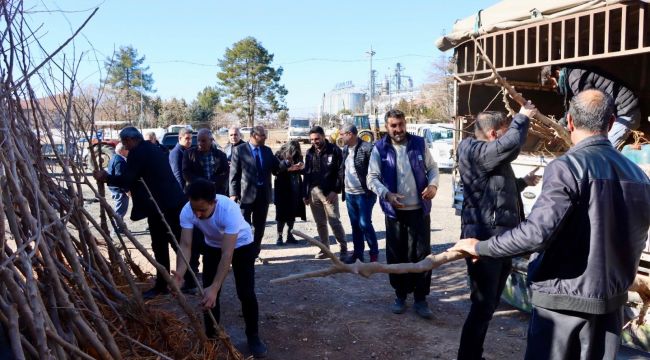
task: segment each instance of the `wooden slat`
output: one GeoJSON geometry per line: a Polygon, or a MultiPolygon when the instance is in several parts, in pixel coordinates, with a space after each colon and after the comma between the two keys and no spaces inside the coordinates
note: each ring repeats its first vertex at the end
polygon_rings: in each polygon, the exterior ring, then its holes
{"type": "Polygon", "coordinates": [[[562,20],[562,24],[560,27],[560,60],[565,58],[563,56],[567,54],[564,50],[564,46],[566,45],[566,33],[565,35],[566,29],[566,20],[562,20]]]}
{"type": "Polygon", "coordinates": [[[644,36],[645,32],[644,30],[645,24],[644,19],[645,21],[645,8],[643,4],[639,4],[639,31],[638,44],[638,48],[643,48],[644,46],[644,36]]]}
{"type": "Polygon", "coordinates": [[[540,25],[536,26],[536,35],[535,54],[535,63],[539,63],[540,61],[540,57],[539,59],[540,53],[540,44],[541,40],[540,31],[540,25]]]}
{"type": "Polygon", "coordinates": [[[610,10],[606,8],[605,13],[605,20],[604,47],[604,53],[609,53],[609,40],[610,14],[610,10]]]}
{"type": "Polygon", "coordinates": [[[623,7],[622,9],[621,18],[621,40],[620,51],[622,51],[626,50],[626,17],[627,7],[623,7]]]}
{"type": "Polygon", "coordinates": [[[594,13],[591,13],[589,19],[590,19],[589,28],[589,40],[588,38],[589,44],[589,56],[593,55],[594,34],[594,13]]]}
{"type": "Polygon", "coordinates": [[[526,28],[528,29],[524,29],[524,64],[528,64],[528,58],[529,50],[528,52],[529,44],[529,34],[530,28],[526,28]]]}
{"type": "Polygon", "coordinates": [[[575,19],[574,26],[575,26],[574,30],[574,58],[580,57],[579,56],[579,40],[580,32],[579,34],[580,22],[580,18],[578,15],[575,19]]]}
{"type": "Polygon", "coordinates": [[[549,23],[548,26],[548,56],[547,60],[549,61],[553,59],[553,58],[551,55],[551,50],[553,46],[553,23],[549,23]]]}

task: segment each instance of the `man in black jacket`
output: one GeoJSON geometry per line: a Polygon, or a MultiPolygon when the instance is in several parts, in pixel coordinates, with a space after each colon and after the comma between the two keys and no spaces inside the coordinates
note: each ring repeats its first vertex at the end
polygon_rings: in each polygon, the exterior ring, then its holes
{"type": "Polygon", "coordinates": [[[586,90],[571,99],[567,120],[573,147],[546,167],[542,191],[527,220],[510,230],[484,241],[471,238],[460,240],[452,250],[464,251],[473,256],[492,257],[507,257],[534,252],[528,267],[528,280],[531,286],[533,310],[530,318],[526,359],[614,359],[619,345],[623,318],[623,307],[627,299],[627,292],[635,277],[641,253],[645,246],[650,224],[650,181],[640,168],[618,152],[607,139],[607,133],[615,120],[614,100],[600,90],[586,90]]]}
{"type": "MultiPolygon", "coordinates": [[[[517,179],[510,164],[518,155],[527,137],[529,121],[536,111],[533,105],[528,104],[522,108],[509,125],[506,117],[502,112],[487,111],[477,115],[475,125],[475,138],[466,138],[458,145],[458,165],[464,192],[464,202],[461,217],[461,238],[473,237],[482,241],[515,227],[523,218],[523,206],[519,194],[527,185],[535,185],[540,179],[532,173],[521,179],[517,179]]],[[[467,266],[470,283],[472,305],[462,330],[458,355],[459,360],[478,360],[482,359],[483,345],[490,321],[497,306],[511,268],[511,258],[501,259],[482,258],[475,262],[468,260],[467,266]]]]}
{"type": "Polygon", "coordinates": [[[225,153],[213,146],[213,137],[211,131],[205,128],[199,130],[197,134],[197,146],[186,150],[183,155],[182,168],[182,172],[186,185],[200,178],[210,181],[214,183],[218,194],[223,195],[227,195],[227,188],[229,173],[229,165],[225,153]]]}
{"type": "Polygon", "coordinates": [[[231,126],[228,131],[228,142],[223,150],[226,155],[228,161],[230,162],[232,157],[232,152],[233,148],[245,143],[242,139],[242,135],[238,126],[231,126]]]}
{"type": "Polygon", "coordinates": [[[550,83],[560,95],[564,96],[565,102],[565,107],[567,107],[572,97],[585,90],[590,89],[598,89],[614,98],[615,106],[615,112],[616,120],[612,127],[608,133],[608,138],[617,149],[626,139],[629,135],[631,131],[639,127],[641,119],[641,115],[638,97],[634,94],[632,90],[622,85],[620,81],[614,80],[598,72],[573,66],[560,67],[558,66],[546,66],[542,68],[540,77],[542,84],[550,83]]]}
{"type": "MultiPolygon", "coordinates": [[[[133,205],[131,213],[131,220],[135,221],[147,218],[155,260],[169,270],[170,264],[168,243],[176,250],[164,221],[169,225],[177,240],[180,236],[179,214],[186,200],[182,191],[172,173],[167,156],[159,147],[144,140],[142,135],[135,127],[126,127],[119,132],[120,139],[125,149],[129,151],[125,171],[119,175],[109,175],[105,170],[94,170],[93,175],[98,182],[105,182],[109,185],[130,190],[132,195],[133,205]],[[161,217],[153,201],[154,200],[165,218],[161,217]],[[140,180],[144,182],[151,193],[151,199],[146,188],[140,180]]],[[[143,294],[144,298],[151,298],[168,291],[166,281],[158,271],[154,287],[143,294]]],[[[193,282],[189,272],[186,276],[186,281],[193,282]]]]}
{"type": "Polygon", "coordinates": [[[342,168],[339,174],[344,178],[340,180],[343,185],[342,199],[346,202],[352,230],[354,253],[344,261],[350,264],[357,260],[364,261],[364,239],[368,242],[370,262],[377,262],[379,253],[376,234],[372,222],[372,210],[378,196],[368,189],[366,178],[373,145],[360,139],[357,135],[357,127],[349,123],[341,128],[340,135],[344,142],[342,168]]]}
{"type": "MultiPolygon", "coordinates": [[[[324,130],[319,126],[314,126],[309,133],[312,146],[307,152],[305,162],[303,188],[303,200],[305,204],[310,206],[317,228],[320,240],[325,246],[329,247],[329,235],[327,225],[328,221],[335,237],[340,245],[340,260],[345,260],[348,255],[344,229],[340,221],[338,194],[341,190],[340,174],[342,161],[342,154],[340,149],[326,140],[324,130]]],[[[320,252],[315,257],[321,259],[326,258],[326,253],[320,252]]]]}

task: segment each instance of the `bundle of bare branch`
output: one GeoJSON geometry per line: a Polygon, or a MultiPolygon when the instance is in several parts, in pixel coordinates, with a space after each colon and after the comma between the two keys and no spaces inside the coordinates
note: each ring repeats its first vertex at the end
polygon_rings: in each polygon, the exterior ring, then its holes
{"type": "MultiPolygon", "coordinates": [[[[77,162],[79,155],[73,144],[80,136],[90,140],[96,101],[74,96],[77,84],[75,77],[78,63],[55,63],[53,57],[70,39],[40,63],[34,65],[29,46],[38,43],[38,39],[26,23],[21,2],[0,2],[0,17],[4,23],[0,46],[0,144],[0,345],[8,340],[10,353],[17,359],[79,358],[90,359],[150,358],[199,359],[208,358],[243,359],[220,327],[218,340],[207,340],[196,311],[179,291],[175,299],[190,321],[181,321],[177,313],[144,303],[138,283],[147,277],[131,257],[126,245],[126,240],[157,268],[162,268],[127,229],[125,236],[114,240],[109,236],[108,223],[121,228],[127,227],[103,198],[103,188],[97,189],[77,162]],[[105,215],[102,226],[85,206],[83,191],[97,198],[105,215]],[[40,76],[40,86],[54,105],[47,109],[36,98],[31,81],[40,76]],[[49,144],[54,151],[54,164],[48,164],[41,154],[41,143],[49,144]],[[55,119],[63,128],[60,141],[55,141],[51,127],[55,119]],[[62,80],[50,86],[45,80],[52,80],[52,67],[60,71],[62,80]],[[63,143],[62,151],[55,145],[63,143]]],[[[179,290],[170,277],[165,276],[172,289],[179,290]]]]}

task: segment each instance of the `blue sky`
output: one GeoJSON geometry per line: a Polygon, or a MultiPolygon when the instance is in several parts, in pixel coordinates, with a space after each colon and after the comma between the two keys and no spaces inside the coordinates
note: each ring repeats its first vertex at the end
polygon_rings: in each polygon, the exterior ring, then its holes
{"type": "MultiPolygon", "coordinates": [[[[426,82],[432,70],[432,64],[442,56],[433,43],[445,31],[449,31],[455,20],[468,16],[496,2],[492,0],[457,0],[452,2],[412,0],[396,1],[337,0],[323,1],[256,1],[250,0],[228,1],[106,0],[101,2],[61,0],[57,1],[25,1],[25,8],[33,13],[29,15],[32,28],[43,25],[38,33],[46,49],[53,50],[73,33],[96,6],[99,10],[74,43],[75,54],[85,52],[87,60],[82,62],[79,78],[90,84],[99,82],[100,74],[95,58],[104,59],[120,46],[131,45],[144,55],[153,75],[156,94],[164,98],[179,97],[191,102],[205,86],[217,84],[217,63],[227,47],[248,36],[255,36],[275,57],[274,65],[284,67],[282,82],[289,91],[286,101],[292,116],[316,114],[323,93],[332,89],[336,83],[352,80],[359,87],[367,87],[369,71],[368,51],[371,45],[376,53],[372,63],[380,80],[400,62],[405,69],[405,74],[412,76],[416,86],[426,82]],[[42,11],[47,9],[56,11],[49,13],[42,11]]],[[[72,46],[64,50],[72,56],[72,46]]]]}

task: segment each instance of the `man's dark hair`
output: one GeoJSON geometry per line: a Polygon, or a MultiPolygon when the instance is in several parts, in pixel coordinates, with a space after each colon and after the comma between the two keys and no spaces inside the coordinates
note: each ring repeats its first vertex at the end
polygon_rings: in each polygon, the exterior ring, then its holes
{"type": "Polygon", "coordinates": [[[393,118],[403,120],[405,120],[405,115],[402,111],[395,109],[393,109],[386,112],[384,121],[387,122],[389,118],[393,118]]]}
{"type": "Polygon", "coordinates": [[[216,194],[216,187],[212,182],[205,179],[197,179],[189,184],[184,191],[189,199],[195,201],[200,200],[204,200],[210,202],[214,202],[216,194]]]}
{"type": "Polygon", "coordinates": [[[315,126],[311,128],[309,132],[309,135],[314,134],[319,134],[323,136],[325,136],[325,133],[322,127],[319,126],[315,126]]]}
{"type": "Polygon", "coordinates": [[[483,111],[477,115],[475,123],[475,129],[485,134],[490,130],[498,130],[509,122],[507,118],[503,112],[495,111],[483,111]]]}
{"type": "Polygon", "coordinates": [[[572,98],[569,105],[569,109],[568,113],[572,116],[575,128],[583,129],[595,132],[603,132],[608,130],[610,118],[615,114],[615,106],[613,98],[609,95],[597,89],[591,89],[581,92],[572,98]]]}
{"type": "Polygon", "coordinates": [[[142,133],[136,128],[131,126],[122,129],[119,134],[119,137],[121,140],[128,139],[144,140],[142,133]]]}

